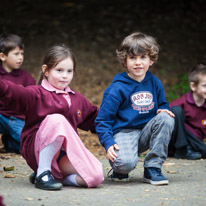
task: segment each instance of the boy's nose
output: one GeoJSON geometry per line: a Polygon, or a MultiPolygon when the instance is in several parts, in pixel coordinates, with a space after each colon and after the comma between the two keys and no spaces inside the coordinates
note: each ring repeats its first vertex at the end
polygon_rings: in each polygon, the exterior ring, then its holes
{"type": "Polygon", "coordinates": [[[138,64],[140,64],[141,63],[140,58],[136,58],[136,59],[135,63],[138,64]]]}
{"type": "Polygon", "coordinates": [[[19,55],[19,59],[23,59],[23,55],[19,55]]]}

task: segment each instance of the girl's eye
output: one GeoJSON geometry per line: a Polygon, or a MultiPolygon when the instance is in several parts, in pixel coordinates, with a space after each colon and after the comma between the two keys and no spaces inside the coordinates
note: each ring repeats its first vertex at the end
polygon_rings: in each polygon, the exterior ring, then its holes
{"type": "Polygon", "coordinates": [[[146,58],[146,55],[142,55],[141,58],[144,59],[146,58]]]}
{"type": "Polygon", "coordinates": [[[68,70],[68,73],[72,73],[74,71],[72,70],[68,70]]]}
{"type": "Polygon", "coordinates": [[[57,69],[58,73],[59,72],[63,71],[61,69],[57,69]]]}

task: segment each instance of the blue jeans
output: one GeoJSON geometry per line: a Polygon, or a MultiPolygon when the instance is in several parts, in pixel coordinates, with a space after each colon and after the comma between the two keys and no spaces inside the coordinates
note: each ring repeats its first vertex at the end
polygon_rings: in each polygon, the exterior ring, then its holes
{"type": "Polygon", "coordinates": [[[0,114],[0,133],[3,134],[2,138],[4,145],[6,141],[6,143],[5,147],[6,150],[18,153],[20,152],[20,146],[21,134],[22,128],[23,128],[25,123],[24,120],[17,118],[13,116],[5,116],[0,114]]]}

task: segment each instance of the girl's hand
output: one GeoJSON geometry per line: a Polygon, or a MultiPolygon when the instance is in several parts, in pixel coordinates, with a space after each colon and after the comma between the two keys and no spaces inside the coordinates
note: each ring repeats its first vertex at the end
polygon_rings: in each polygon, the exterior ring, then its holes
{"type": "Polygon", "coordinates": [[[115,150],[119,150],[119,146],[117,144],[113,144],[115,145],[110,146],[107,151],[107,157],[110,161],[114,162],[114,161],[117,157],[117,153],[116,155],[115,150]]]}
{"type": "Polygon", "coordinates": [[[165,112],[171,116],[171,117],[175,117],[175,115],[170,111],[166,109],[158,109],[157,111],[157,115],[158,114],[162,112],[165,112]]]}

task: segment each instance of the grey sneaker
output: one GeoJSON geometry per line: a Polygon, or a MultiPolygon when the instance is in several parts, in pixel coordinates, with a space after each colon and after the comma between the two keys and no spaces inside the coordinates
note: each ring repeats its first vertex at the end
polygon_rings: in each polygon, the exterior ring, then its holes
{"type": "Polygon", "coordinates": [[[107,177],[108,177],[112,179],[112,181],[119,182],[129,182],[129,175],[127,174],[122,174],[114,172],[112,169],[108,172],[107,177]],[[113,171],[112,175],[111,173],[110,175],[111,171],[113,171]]]}

